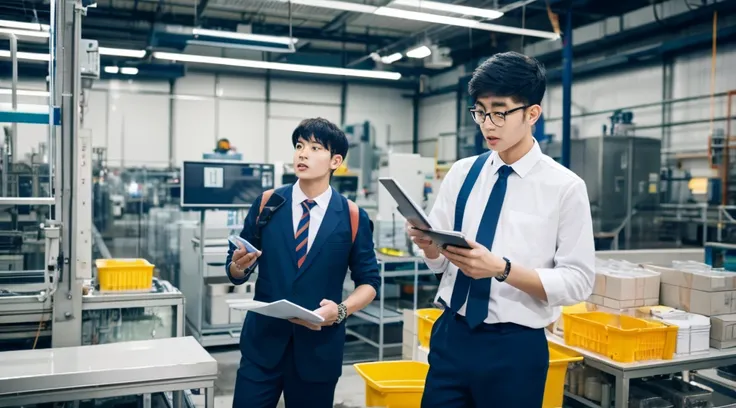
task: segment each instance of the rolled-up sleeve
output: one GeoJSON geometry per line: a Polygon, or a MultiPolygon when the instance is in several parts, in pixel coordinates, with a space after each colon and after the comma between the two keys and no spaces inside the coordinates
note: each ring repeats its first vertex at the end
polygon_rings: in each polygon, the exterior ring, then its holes
{"type": "MultiPolygon", "coordinates": [[[[259,196],[252,205],[245,219],[243,228],[240,233],[240,237],[241,237],[249,242],[258,249],[262,249],[260,240],[256,237],[256,220],[259,210],[262,196],[259,196]]],[[[250,267],[245,270],[245,274],[243,278],[234,278],[230,272],[230,266],[232,262],[232,257],[234,252],[237,248],[233,243],[229,243],[229,248],[225,264],[225,268],[228,279],[235,285],[240,285],[248,281],[248,280],[256,268],[258,263],[256,260],[250,267]]]]}
{"type": "Polygon", "coordinates": [[[367,284],[373,287],[378,294],[380,283],[380,274],[374,246],[373,235],[370,224],[371,222],[366,212],[362,208],[359,211],[359,222],[358,231],[350,253],[349,266],[351,273],[351,278],[354,282],[356,287],[367,284]]]}
{"type": "Polygon", "coordinates": [[[595,278],[595,250],[591,212],[586,187],[582,180],[576,180],[562,197],[560,205],[560,213],[557,236],[557,249],[555,253],[553,268],[538,268],[537,271],[547,296],[547,301],[550,306],[563,306],[575,304],[584,301],[592,294],[595,278]]]}

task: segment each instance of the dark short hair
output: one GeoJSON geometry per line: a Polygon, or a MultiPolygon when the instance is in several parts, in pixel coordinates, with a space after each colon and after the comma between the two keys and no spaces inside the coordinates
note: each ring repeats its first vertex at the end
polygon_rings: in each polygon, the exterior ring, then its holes
{"type": "Polygon", "coordinates": [[[337,126],[333,123],[323,118],[319,118],[304,119],[297,127],[292,134],[292,145],[295,147],[300,137],[306,140],[316,141],[330,151],[332,155],[341,155],[345,161],[346,159],[349,147],[347,138],[344,132],[337,126]]]}
{"type": "Polygon", "coordinates": [[[529,105],[541,104],[546,90],[546,72],[542,64],[534,58],[515,52],[497,53],[482,63],[474,72],[468,86],[468,91],[474,102],[483,97],[493,96],[498,97],[510,97],[514,102],[529,105]]]}

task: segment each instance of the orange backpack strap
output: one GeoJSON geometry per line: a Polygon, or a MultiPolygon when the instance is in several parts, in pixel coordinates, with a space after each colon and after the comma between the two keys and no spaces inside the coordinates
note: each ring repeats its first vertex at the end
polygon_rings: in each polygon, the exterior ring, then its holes
{"type": "Polygon", "coordinates": [[[262,195],[258,216],[260,216],[265,206],[270,199],[273,193],[274,193],[274,189],[269,189],[271,190],[264,191],[262,195]]]}
{"type": "Polygon", "coordinates": [[[348,199],[348,203],[350,215],[350,219],[352,234],[352,242],[354,243],[356,238],[359,226],[359,216],[360,218],[359,208],[356,203],[348,199]]]}

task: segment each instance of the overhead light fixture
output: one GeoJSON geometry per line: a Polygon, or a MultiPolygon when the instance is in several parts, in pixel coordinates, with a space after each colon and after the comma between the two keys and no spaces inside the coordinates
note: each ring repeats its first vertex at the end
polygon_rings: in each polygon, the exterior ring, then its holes
{"type": "Polygon", "coordinates": [[[479,17],[487,19],[496,19],[502,17],[505,13],[495,10],[464,6],[452,4],[433,1],[421,0],[395,0],[389,5],[397,5],[411,7],[420,9],[440,11],[456,14],[479,17]]]}
{"type": "Polygon", "coordinates": [[[289,45],[293,45],[297,43],[298,39],[290,37],[285,37],[266,35],[234,32],[194,28],[191,32],[196,36],[205,36],[219,38],[248,41],[289,45]]]}
{"type": "Polygon", "coordinates": [[[120,70],[121,73],[125,75],[137,75],[139,71],[138,68],[132,67],[122,67],[120,70]]]}
{"type": "Polygon", "coordinates": [[[412,58],[419,59],[428,57],[431,53],[431,49],[425,45],[420,45],[422,46],[417,47],[406,52],[406,56],[410,58],[412,58]]]}
{"type": "Polygon", "coordinates": [[[163,52],[154,52],[153,57],[157,59],[172,61],[208,64],[247,68],[283,71],[305,73],[330,75],[367,78],[393,80],[397,80],[401,78],[401,74],[394,72],[375,71],[308,65],[282,63],[263,61],[249,60],[229,58],[182,54],[163,52]]]}
{"type": "Polygon", "coordinates": [[[104,72],[110,74],[136,75],[137,75],[139,71],[138,68],[132,67],[125,67],[109,66],[105,66],[104,68],[104,72]]]}
{"type": "MultiPolygon", "coordinates": [[[[29,90],[17,90],[16,93],[19,96],[28,96],[45,97],[49,97],[49,91],[29,90]]],[[[0,89],[0,95],[12,95],[12,90],[10,89],[0,89]]]]}
{"type": "Polygon", "coordinates": [[[143,58],[146,54],[146,50],[136,50],[115,48],[103,47],[99,47],[98,50],[101,55],[134,58],[143,58]]]}
{"type": "MultiPolygon", "coordinates": [[[[17,52],[16,56],[19,60],[34,61],[38,61],[49,62],[49,55],[40,53],[21,52],[17,52]]],[[[0,50],[0,58],[11,58],[11,54],[9,50],[0,50]]]]}
{"type": "Polygon", "coordinates": [[[36,31],[49,31],[49,25],[37,23],[20,22],[16,21],[6,20],[0,20],[0,27],[12,28],[25,30],[36,31]]]}
{"type": "Polygon", "coordinates": [[[279,0],[282,2],[287,2],[300,5],[363,13],[410,20],[439,24],[457,26],[487,31],[497,32],[543,38],[554,40],[559,39],[560,35],[554,32],[519,28],[494,24],[484,23],[472,19],[443,16],[429,13],[409,11],[388,7],[379,7],[341,1],[335,0],[279,0]]]}
{"type": "Polygon", "coordinates": [[[399,52],[386,56],[380,58],[381,62],[385,64],[391,64],[401,59],[404,56],[399,52]]]}
{"type": "Polygon", "coordinates": [[[47,38],[49,38],[49,32],[45,31],[35,31],[19,29],[11,28],[0,28],[0,33],[9,34],[13,34],[19,37],[47,38]]]}

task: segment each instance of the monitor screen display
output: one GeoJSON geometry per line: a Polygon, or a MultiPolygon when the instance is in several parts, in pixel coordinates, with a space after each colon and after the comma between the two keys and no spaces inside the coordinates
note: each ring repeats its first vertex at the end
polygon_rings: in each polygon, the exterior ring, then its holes
{"type": "Polygon", "coordinates": [[[248,208],[263,191],[274,187],[274,164],[258,164],[223,161],[185,161],[182,166],[181,173],[181,206],[185,208],[248,208]]]}

